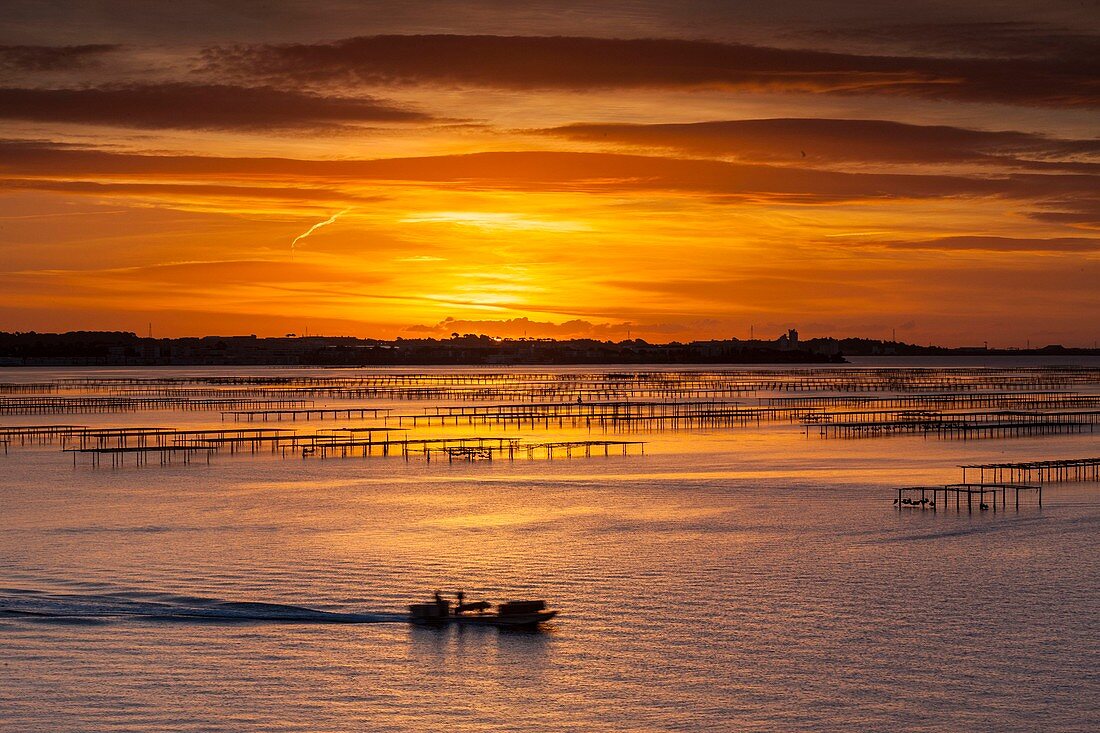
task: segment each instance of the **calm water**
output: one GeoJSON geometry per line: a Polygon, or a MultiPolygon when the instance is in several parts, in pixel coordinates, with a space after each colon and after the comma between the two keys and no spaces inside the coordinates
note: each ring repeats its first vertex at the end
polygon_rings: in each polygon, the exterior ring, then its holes
{"type": "MultiPolygon", "coordinates": [[[[646,456],[540,461],[457,463],[390,460],[282,460],[268,456],[217,456],[211,465],[77,469],[55,446],[14,450],[0,461],[0,607],[43,616],[0,616],[0,729],[7,731],[289,730],[298,731],[518,730],[536,727],[554,731],[746,730],[1093,731],[1100,729],[1100,484],[1049,486],[1041,510],[1029,504],[1016,513],[896,512],[889,491],[899,485],[957,480],[959,462],[1098,455],[1098,434],[968,442],[905,437],[858,441],[820,440],[784,423],[724,431],[652,433],[646,456]],[[406,604],[438,587],[491,598],[546,597],[564,613],[542,633],[412,628],[396,619],[406,604]]],[[[214,425],[207,413],[157,413],[48,418],[3,417],[0,424],[44,423],[214,425]]]]}

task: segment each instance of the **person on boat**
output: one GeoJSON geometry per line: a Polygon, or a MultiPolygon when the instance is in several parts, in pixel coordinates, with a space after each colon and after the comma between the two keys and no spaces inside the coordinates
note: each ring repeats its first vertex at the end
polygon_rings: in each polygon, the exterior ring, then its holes
{"type": "Polygon", "coordinates": [[[440,590],[435,590],[434,597],[435,603],[439,611],[439,615],[444,616],[448,615],[448,603],[444,600],[440,590]]]}
{"type": "Polygon", "coordinates": [[[463,606],[465,595],[463,591],[459,590],[456,594],[457,601],[456,614],[460,614],[463,610],[463,606]]]}

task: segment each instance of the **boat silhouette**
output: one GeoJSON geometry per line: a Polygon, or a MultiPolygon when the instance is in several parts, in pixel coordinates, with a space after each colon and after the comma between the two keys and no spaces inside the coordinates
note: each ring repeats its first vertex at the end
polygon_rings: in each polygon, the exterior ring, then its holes
{"type": "Polygon", "coordinates": [[[559,611],[547,609],[545,600],[508,601],[496,605],[496,610],[492,612],[493,604],[483,601],[453,605],[437,596],[435,602],[409,604],[409,622],[420,624],[440,624],[479,625],[503,627],[534,627],[555,617],[559,611]]]}

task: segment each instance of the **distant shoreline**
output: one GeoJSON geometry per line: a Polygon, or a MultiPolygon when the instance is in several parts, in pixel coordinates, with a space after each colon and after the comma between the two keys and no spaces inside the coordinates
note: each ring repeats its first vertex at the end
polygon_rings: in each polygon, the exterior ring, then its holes
{"type": "Polygon", "coordinates": [[[470,334],[443,339],[426,338],[385,340],[350,337],[309,336],[305,337],[208,336],[199,338],[148,338],[126,332],[0,333],[0,367],[211,367],[226,366],[379,367],[418,367],[611,366],[802,365],[837,365],[851,363],[848,358],[869,359],[926,358],[933,361],[955,358],[970,359],[1100,357],[1100,349],[1068,348],[1056,344],[1036,349],[990,349],[983,347],[950,348],[851,338],[818,338],[801,341],[793,329],[774,340],[746,340],[734,339],[654,344],[638,339],[615,342],[594,340],[506,339],[470,334]]]}

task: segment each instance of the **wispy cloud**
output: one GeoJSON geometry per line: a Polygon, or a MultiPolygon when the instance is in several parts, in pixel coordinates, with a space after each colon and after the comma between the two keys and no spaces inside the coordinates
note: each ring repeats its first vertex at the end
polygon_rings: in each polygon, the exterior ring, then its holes
{"type": "MultiPolygon", "coordinates": [[[[128,154],[15,141],[0,142],[1,171],[23,180],[41,176],[125,176],[139,179],[215,175],[224,180],[236,176],[246,180],[261,175],[271,180],[280,175],[291,179],[388,185],[395,181],[447,186],[449,190],[595,193],[617,195],[658,192],[703,194],[732,201],[815,205],[905,199],[933,199],[949,197],[990,197],[1042,201],[1044,210],[1073,212],[1098,201],[1096,176],[1076,173],[975,175],[938,173],[904,174],[843,171],[649,155],[537,151],[527,152],[497,152],[367,160],[309,160],[128,154]]],[[[542,220],[536,215],[519,214],[511,221],[542,220]]]]}
{"type": "Polygon", "coordinates": [[[291,244],[291,249],[294,249],[298,242],[310,236],[318,230],[334,223],[342,216],[352,211],[352,207],[336,213],[324,220],[313,225],[303,233],[294,238],[291,244]]]}
{"type": "Polygon", "coordinates": [[[394,262],[413,263],[441,262],[446,261],[446,258],[428,255],[416,255],[407,257],[395,258],[394,262]]]}
{"type": "Polygon", "coordinates": [[[474,227],[482,229],[529,230],[538,230],[556,232],[574,232],[587,230],[591,228],[583,223],[556,219],[545,219],[507,212],[461,211],[442,211],[438,212],[427,212],[400,219],[401,223],[449,224],[474,227]]]}
{"type": "Polygon", "coordinates": [[[1100,236],[1094,238],[1082,237],[1036,238],[984,236],[961,236],[943,237],[935,239],[911,241],[876,241],[867,243],[895,249],[903,249],[951,251],[1063,253],[1093,253],[1100,252],[1100,236]]]}

